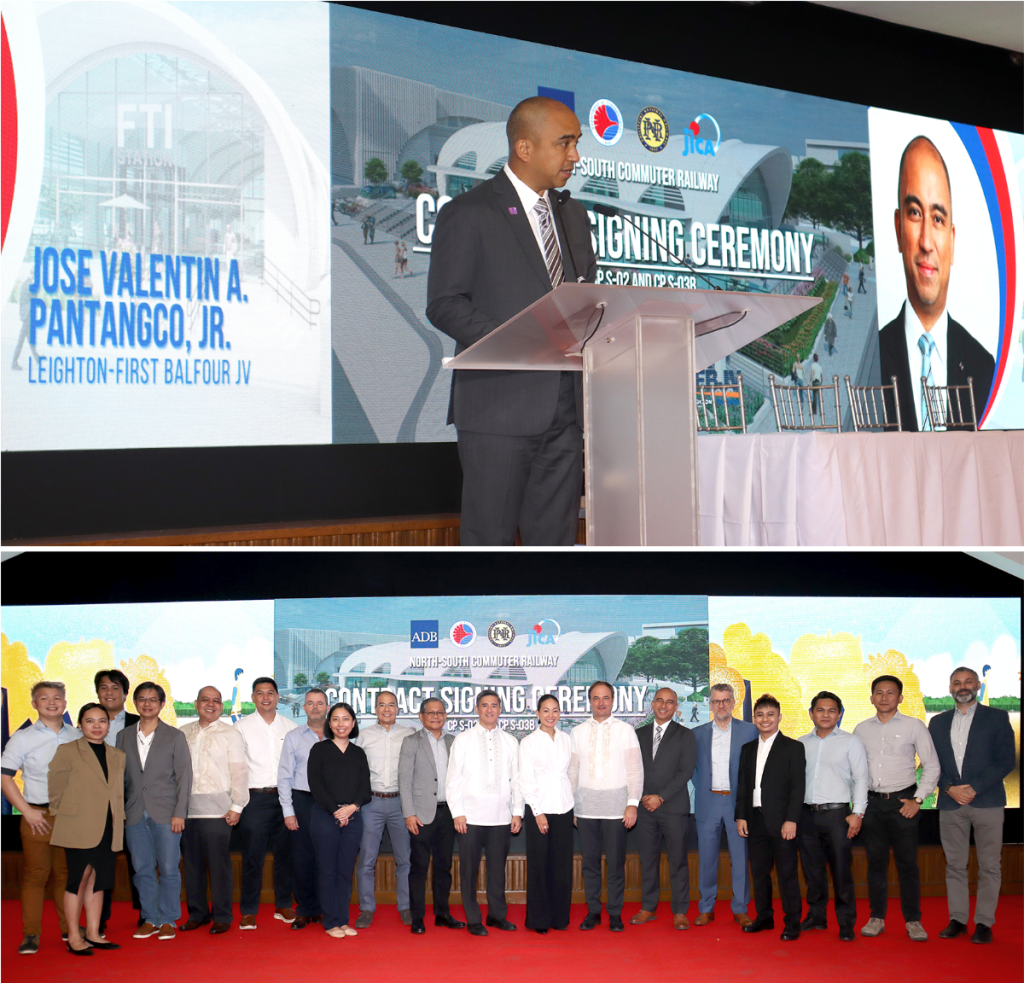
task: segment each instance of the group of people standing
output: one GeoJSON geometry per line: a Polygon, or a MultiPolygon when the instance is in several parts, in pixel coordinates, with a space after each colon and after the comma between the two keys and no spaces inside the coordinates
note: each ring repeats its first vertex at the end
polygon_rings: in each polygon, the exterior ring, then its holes
{"type": "Polygon", "coordinates": [[[116,669],[96,674],[97,700],[80,708],[77,729],[66,723],[63,683],[39,681],[31,692],[39,721],[12,734],[0,763],[3,792],[22,815],[24,955],[39,951],[44,890],[52,868],[57,875],[59,924],[71,954],[120,948],[105,937],[116,852],[125,847],[141,911],[134,938],[174,939],[180,914],[179,860],[183,859],[188,918],[179,930],[225,934],[232,923],[231,829],[238,825],[242,849],[241,930],[256,930],[265,853],[274,852],[274,917],[297,931],[318,922],[331,937],[345,939],[372,925],[376,908],[374,874],[383,831],[388,829],[396,861],[398,915],[414,934],[425,934],[427,876],[431,861],[434,925],[486,937],[489,928],[514,932],[505,897],[505,866],[513,834],[526,832],[527,888],[525,927],[541,934],[570,927],[574,828],[578,835],[587,912],[578,928],[592,931],[607,913],[609,930],[622,932],[627,830],[636,827],[641,867],[641,908],[629,921],[639,926],[657,917],[662,851],[667,855],[673,925],[690,929],[687,836],[693,815],[701,864],[697,928],[714,921],[721,833],[726,831],[731,860],[733,919],[749,934],[774,928],[771,870],[777,870],[787,942],[809,929],[825,929],[831,872],[840,940],[854,939],[853,841],[863,842],[868,858],[870,917],[860,934],[871,938],[885,930],[889,850],[899,871],[902,912],[910,939],[923,941],[917,849],[920,804],[937,786],[950,918],[941,939],[965,934],[969,918],[967,870],[971,829],[977,844],[979,882],[972,942],[990,942],[1000,881],[1005,776],[1015,765],[1014,735],[1006,712],[978,704],[978,674],[961,666],[950,679],[956,709],[934,716],[929,725],[900,713],[902,682],[887,674],[871,683],[875,716],[843,732],[841,697],[823,690],[810,701],[811,731],[795,741],[780,732],[781,707],[768,693],[755,701],[752,724],[734,717],[735,693],[728,683],[710,687],[712,720],[692,730],[677,721],[678,695],[669,688],[656,691],[650,723],[635,729],[613,716],[614,688],[598,680],[587,691],[592,715],[568,732],[559,729],[560,704],[553,694],[538,698],[538,727],[520,742],[500,726],[499,693],[484,688],[476,697],[477,723],[455,736],[447,730],[446,705],[436,697],[422,702],[417,730],[397,724],[398,700],[390,690],[376,694],[376,723],[361,729],[354,709],[315,688],[306,694],[302,727],[277,713],[278,688],[269,676],[254,681],[254,712],[232,725],[224,721],[222,694],[210,685],[196,695],[196,720],[178,730],[159,720],[167,695],[156,682],[140,683],[132,694],[138,717],[124,711],[129,681],[116,669]],[[465,922],[453,917],[449,904],[457,834],[465,922]],[[487,854],[486,919],[477,901],[477,878],[482,855],[487,854]],[[807,883],[807,915],[803,917],[797,869],[798,857],[807,883]],[[353,870],[360,912],[350,925],[353,870]],[[752,882],[757,917],[746,914],[752,882]]]}

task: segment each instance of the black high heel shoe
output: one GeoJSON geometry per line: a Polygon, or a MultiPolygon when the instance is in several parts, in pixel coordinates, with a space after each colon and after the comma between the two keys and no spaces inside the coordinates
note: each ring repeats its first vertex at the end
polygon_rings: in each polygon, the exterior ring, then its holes
{"type": "Polygon", "coordinates": [[[80,950],[73,948],[70,942],[66,942],[68,952],[76,956],[92,956],[93,954],[92,948],[88,948],[80,950]]]}
{"type": "Polygon", "coordinates": [[[85,941],[91,946],[96,949],[105,950],[117,950],[122,947],[118,944],[107,942],[103,942],[95,941],[85,936],[85,941]]]}

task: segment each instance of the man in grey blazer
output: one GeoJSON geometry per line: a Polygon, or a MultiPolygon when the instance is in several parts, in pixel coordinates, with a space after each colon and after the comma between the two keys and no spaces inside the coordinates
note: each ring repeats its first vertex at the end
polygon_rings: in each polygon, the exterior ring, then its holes
{"type": "MultiPolygon", "coordinates": [[[[516,105],[507,122],[509,161],[492,179],[453,199],[439,211],[432,238],[426,315],[433,325],[456,341],[460,353],[563,282],[594,281],[597,270],[586,209],[562,191],[578,161],[579,121],[568,107],[555,100],[535,96],[516,105]]],[[[456,425],[463,478],[460,542],[464,545],[513,545],[518,526],[524,545],[574,545],[582,480],[582,434],[575,409],[579,373],[548,371],[459,371],[454,372],[448,422],[456,425]]]]}
{"type": "Polygon", "coordinates": [[[739,836],[734,818],[741,747],[758,736],[757,727],[732,717],[735,700],[733,688],[728,684],[714,684],[710,690],[712,720],[694,729],[697,752],[697,761],[693,779],[700,869],[700,891],[699,912],[694,924],[701,927],[713,920],[718,888],[718,865],[722,828],[726,830],[732,873],[732,908],[734,919],[742,928],[753,923],[746,913],[750,898],[750,881],[746,840],[739,836]]]}
{"type": "Polygon", "coordinates": [[[662,842],[664,842],[668,859],[674,927],[679,930],[688,930],[689,876],[686,841],[690,810],[688,784],[693,774],[696,761],[696,743],[692,730],[672,720],[678,706],[677,693],[669,687],[657,690],[652,703],[653,723],[636,729],[644,770],[643,792],[638,813],[637,827],[641,872],[642,903],[640,911],[630,919],[631,924],[638,925],[654,919],[660,895],[660,865],[662,842]]]}
{"type": "Polygon", "coordinates": [[[140,896],[143,921],[134,934],[134,938],[147,938],[157,933],[159,940],[173,939],[181,910],[180,839],[185,824],[192,781],[191,757],[184,734],[159,720],[167,695],[159,684],[144,681],[135,688],[132,698],[141,720],[122,730],[117,739],[117,747],[125,752],[125,836],[135,869],[134,881],[140,896]]]}
{"type": "Polygon", "coordinates": [[[455,737],[445,732],[446,714],[443,702],[437,698],[428,698],[421,704],[419,715],[422,727],[402,742],[399,760],[399,789],[403,816],[410,834],[410,861],[409,884],[412,934],[424,934],[426,878],[429,862],[433,859],[432,889],[435,925],[456,929],[466,928],[465,923],[454,919],[450,914],[449,899],[452,882],[451,871],[455,832],[453,818],[445,799],[445,785],[449,753],[455,737]]]}

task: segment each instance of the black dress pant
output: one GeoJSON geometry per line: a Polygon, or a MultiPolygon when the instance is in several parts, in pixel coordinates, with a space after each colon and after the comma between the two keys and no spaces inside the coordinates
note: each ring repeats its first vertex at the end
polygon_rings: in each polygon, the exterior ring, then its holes
{"type": "Polygon", "coordinates": [[[187,819],[181,842],[187,907],[189,919],[202,923],[209,921],[230,924],[232,920],[232,904],[233,878],[230,851],[231,828],[223,818],[187,819]],[[207,893],[207,873],[209,873],[210,895],[212,899],[212,910],[207,893]]]}
{"type": "Polygon", "coordinates": [[[641,906],[644,911],[654,912],[660,900],[661,885],[660,876],[660,864],[663,842],[668,861],[671,890],[671,909],[674,914],[685,914],[689,905],[689,871],[685,844],[690,815],[668,814],[663,807],[650,813],[641,805],[638,809],[637,831],[641,870],[641,906]]]}
{"type": "Polygon", "coordinates": [[[918,835],[920,811],[911,819],[904,818],[899,811],[902,807],[901,798],[914,798],[916,785],[902,791],[891,793],[888,798],[869,792],[867,808],[863,821],[860,837],[866,852],[868,864],[868,887],[871,916],[884,920],[887,908],[889,852],[891,848],[899,876],[901,907],[905,922],[920,921],[920,877],[918,863],[918,835]]]}
{"type": "Polygon", "coordinates": [[[459,843],[461,893],[467,924],[482,924],[482,918],[477,898],[477,884],[481,854],[486,852],[486,893],[489,917],[501,920],[507,917],[507,905],[505,897],[505,865],[511,842],[511,829],[509,824],[498,826],[482,826],[468,825],[466,834],[460,834],[459,843]]]}
{"type": "Polygon", "coordinates": [[[525,926],[532,930],[563,929],[569,925],[571,902],[573,854],[573,810],[560,814],[545,813],[548,824],[548,833],[541,833],[532,810],[527,806],[523,822],[526,836],[527,880],[525,926]]]}
{"type": "Polygon", "coordinates": [[[771,873],[775,867],[786,928],[798,930],[801,919],[802,904],[798,876],[798,852],[797,839],[787,840],[781,836],[781,831],[769,831],[765,824],[761,808],[754,808],[748,823],[748,850],[757,921],[766,922],[774,920],[773,896],[771,873]]]}
{"type": "Polygon", "coordinates": [[[292,903],[291,836],[284,823],[284,818],[277,792],[268,792],[250,788],[250,800],[242,814],[239,824],[243,862],[240,897],[240,910],[242,915],[255,915],[258,911],[262,887],[264,861],[268,849],[274,854],[273,879],[276,908],[290,908],[292,903]]]}
{"type": "Polygon", "coordinates": [[[828,871],[831,870],[835,896],[835,909],[837,922],[840,928],[853,928],[856,920],[855,886],[852,873],[852,842],[847,836],[849,828],[845,818],[851,813],[849,807],[824,811],[813,811],[805,806],[798,828],[799,853],[807,887],[806,896],[809,917],[824,924],[827,919],[827,907],[829,896],[828,871]]]}
{"type": "Polygon", "coordinates": [[[607,910],[609,915],[621,916],[624,898],[626,830],[622,819],[577,818],[577,830],[579,837],[586,902],[590,913],[599,915],[601,911],[601,857],[604,852],[606,864],[607,910]]]}
{"type": "Polygon", "coordinates": [[[310,793],[297,789],[292,789],[292,802],[299,829],[295,831],[289,831],[293,869],[294,890],[297,915],[304,917],[316,917],[322,914],[317,885],[317,867],[311,825],[313,805],[313,798],[310,793]]]}
{"type": "MultiPolygon", "coordinates": [[[[134,910],[141,911],[141,902],[134,881],[135,870],[132,864],[130,853],[125,842],[123,850],[127,866],[129,881],[131,890],[132,904],[134,910]]],[[[101,915],[101,924],[105,926],[111,917],[113,889],[103,891],[104,898],[101,915]]]]}
{"type": "Polygon", "coordinates": [[[421,920],[425,918],[427,868],[433,862],[432,874],[433,912],[435,917],[450,915],[449,900],[452,883],[451,871],[455,834],[453,819],[447,804],[442,802],[437,804],[434,820],[429,824],[421,825],[418,834],[410,834],[410,860],[409,883],[411,918],[421,920]]]}

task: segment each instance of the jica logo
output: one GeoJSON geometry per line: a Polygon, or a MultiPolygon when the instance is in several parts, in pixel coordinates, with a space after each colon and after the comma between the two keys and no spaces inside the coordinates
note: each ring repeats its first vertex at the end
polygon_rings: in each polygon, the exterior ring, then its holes
{"type": "Polygon", "coordinates": [[[684,140],[682,154],[685,157],[692,153],[708,156],[715,156],[721,144],[721,135],[719,126],[714,118],[707,114],[700,114],[687,128],[684,132],[684,140]]]}
{"type": "Polygon", "coordinates": [[[536,645],[554,645],[560,635],[560,625],[552,619],[542,619],[533,626],[533,631],[527,638],[527,648],[536,645]]]}

